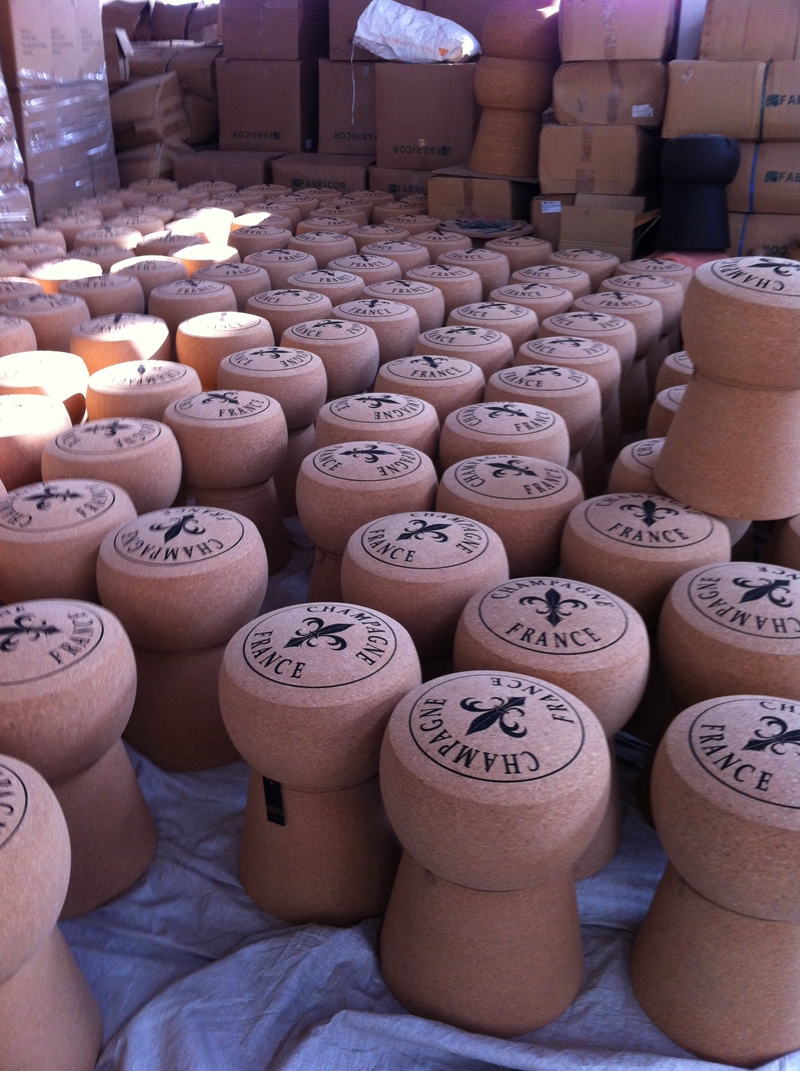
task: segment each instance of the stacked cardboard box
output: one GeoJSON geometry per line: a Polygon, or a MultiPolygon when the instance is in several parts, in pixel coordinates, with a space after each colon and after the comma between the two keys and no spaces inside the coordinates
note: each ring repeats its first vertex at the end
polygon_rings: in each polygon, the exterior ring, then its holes
{"type": "Polygon", "coordinates": [[[150,78],[174,72],[181,90],[189,131],[186,141],[190,144],[200,144],[216,140],[218,133],[218,113],[215,60],[223,53],[220,45],[197,45],[190,42],[176,40],[133,45],[128,62],[130,79],[150,78]]]}
{"type": "Polygon", "coordinates": [[[30,194],[24,182],[24,166],[16,138],[15,126],[8,93],[4,80],[0,74],[0,222],[8,222],[20,224],[32,222],[33,216],[30,194]]]}
{"type": "Polygon", "coordinates": [[[191,132],[180,85],[176,74],[172,72],[133,81],[111,95],[111,112],[118,167],[123,185],[142,178],[159,177],[172,177],[174,156],[189,151],[185,143],[191,132]]]}

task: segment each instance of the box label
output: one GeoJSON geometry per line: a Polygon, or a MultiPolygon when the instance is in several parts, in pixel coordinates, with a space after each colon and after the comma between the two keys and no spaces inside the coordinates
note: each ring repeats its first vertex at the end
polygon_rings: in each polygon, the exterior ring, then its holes
{"type": "Polygon", "coordinates": [[[562,205],[561,201],[543,201],[539,203],[542,214],[560,214],[562,211],[562,205]]]}

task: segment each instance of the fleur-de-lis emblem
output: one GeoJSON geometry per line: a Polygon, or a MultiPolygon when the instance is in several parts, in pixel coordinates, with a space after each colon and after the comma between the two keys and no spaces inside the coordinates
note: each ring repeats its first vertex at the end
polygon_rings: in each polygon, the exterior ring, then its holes
{"type": "Polygon", "coordinates": [[[793,745],[800,750],[800,730],[789,730],[787,722],[775,716],[765,716],[760,719],[768,730],[778,730],[770,735],[766,735],[760,729],[755,730],[752,738],[744,746],[742,750],[747,750],[764,752],[769,751],[778,756],[784,755],[787,745],[793,745]]]}
{"type": "Polygon", "coordinates": [[[556,366],[551,366],[537,365],[531,369],[523,372],[523,377],[537,377],[543,374],[551,374],[557,377],[561,377],[565,374],[565,370],[563,368],[556,366]]]}
{"type": "Polygon", "coordinates": [[[449,335],[468,334],[466,335],[475,336],[483,329],[482,328],[465,325],[459,325],[457,326],[450,326],[445,329],[449,335]]]}
{"type": "Polygon", "coordinates": [[[352,627],[352,623],[335,623],[326,625],[323,618],[315,617],[310,617],[303,620],[303,625],[309,626],[309,631],[305,632],[300,629],[296,630],[295,634],[283,647],[290,648],[306,646],[313,649],[323,640],[327,641],[330,648],[337,651],[344,650],[347,646],[347,641],[339,634],[352,627]]]}
{"type": "Polygon", "coordinates": [[[497,405],[484,405],[484,412],[488,415],[489,419],[495,419],[502,416],[511,415],[520,418],[527,418],[529,415],[511,403],[506,403],[497,405]]]}
{"type": "Polygon", "coordinates": [[[655,502],[650,499],[646,499],[643,503],[630,503],[622,506],[620,510],[632,512],[648,527],[652,527],[656,523],[671,515],[678,516],[680,512],[668,507],[658,506],[655,502]]]}
{"type": "Polygon", "coordinates": [[[423,363],[434,369],[435,369],[448,358],[429,355],[423,355],[413,359],[413,363],[423,363]]]}
{"type": "Polygon", "coordinates": [[[376,464],[381,456],[392,456],[392,451],[382,449],[376,444],[366,445],[362,447],[355,447],[349,450],[343,451],[341,456],[347,457],[362,458],[366,464],[376,464]]]}
{"type": "Polygon", "coordinates": [[[235,405],[239,404],[238,392],[233,391],[214,391],[207,392],[201,404],[205,405],[214,401],[218,401],[226,404],[235,405]]]}
{"type": "Polygon", "coordinates": [[[200,525],[195,514],[191,513],[165,522],[150,525],[150,530],[154,532],[164,532],[164,544],[176,538],[183,531],[190,535],[200,535],[205,533],[206,529],[200,525]]]}
{"type": "Polygon", "coordinates": [[[367,395],[355,396],[353,400],[360,402],[373,409],[379,409],[385,406],[397,406],[397,400],[390,395],[386,394],[365,394],[367,395]]]}
{"type": "Polygon", "coordinates": [[[413,519],[397,537],[398,541],[410,540],[412,539],[419,540],[423,539],[426,535],[430,535],[433,540],[437,542],[443,543],[448,541],[448,536],[444,534],[444,530],[452,526],[448,523],[436,523],[430,524],[422,519],[413,519]]]}
{"type": "Polygon", "coordinates": [[[45,484],[44,490],[24,497],[24,501],[37,503],[35,507],[38,511],[45,511],[49,509],[53,502],[66,502],[70,500],[78,500],[82,498],[80,493],[68,490],[57,491],[45,484]]]}
{"type": "Polygon", "coordinates": [[[83,430],[88,433],[105,437],[114,437],[121,431],[130,429],[134,426],[129,424],[117,419],[101,423],[84,425],[83,430]]]}
{"type": "Polygon", "coordinates": [[[790,581],[785,579],[768,580],[760,581],[751,581],[744,578],[735,578],[732,583],[739,587],[748,589],[742,597],[740,603],[757,601],[765,597],[776,606],[784,608],[792,607],[793,602],[788,596],[790,589],[790,581]]]}
{"type": "Polygon", "coordinates": [[[35,623],[35,618],[30,613],[20,613],[15,616],[12,625],[0,627],[0,652],[9,653],[15,649],[23,636],[27,636],[32,641],[36,641],[42,636],[47,636],[60,633],[60,629],[55,626],[49,625],[43,620],[39,623],[35,623]]]}
{"type": "Polygon", "coordinates": [[[143,375],[147,372],[146,366],[142,363],[140,363],[136,370],[138,375],[143,375]]]}
{"type": "Polygon", "coordinates": [[[502,478],[508,475],[520,476],[521,475],[536,478],[538,474],[525,463],[515,458],[511,458],[505,461],[497,461],[487,462],[487,466],[492,470],[492,476],[496,478],[502,478]]]}
{"type": "Polygon", "coordinates": [[[773,260],[767,257],[763,257],[751,267],[756,268],[760,268],[771,269],[775,275],[786,277],[794,274],[800,269],[800,265],[796,264],[787,264],[786,261],[778,260],[773,260]]]}
{"type": "Polygon", "coordinates": [[[546,591],[544,597],[532,595],[523,597],[519,600],[520,605],[531,606],[536,603],[543,603],[544,609],[535,609],[535,613],[545,617],[551,626],[555,627],[563,620],[571,616],[572,610],[567,608],[586,609],[586,603],[580,600],[570,598],[564,599],[556,588],[551,588],[546,591]]]}
{"type": "Polygon", "coordinates": [[[507,697],[497,696],[492,698],[496,705],[492,706],[481,706],[479,700],[472,698],[462,700],[460,706],[465,710],[479,715],[473,719],[468,728],[465,735],[469,735],[486,730],[496,723],[504,734],[510,737],[519,738],[527,736],[527,728],[520,726],[519,722],[506,722],[506,716],[512,713],[522,716],[526,713],[524,709],[525,697],[507,697]]]}

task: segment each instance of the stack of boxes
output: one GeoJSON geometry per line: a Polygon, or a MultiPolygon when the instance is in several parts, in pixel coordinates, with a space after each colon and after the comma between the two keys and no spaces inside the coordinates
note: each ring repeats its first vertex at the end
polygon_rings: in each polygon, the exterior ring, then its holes
{"type": "Polygon", "coordinates": [[[20,225],[32,222],[33,215],[29,191],[24,183],[24,169],[22,159],[16,138],[16,132],[8,94],[5,83],[0,75],[0,220],[5,223],[20,225]]]}

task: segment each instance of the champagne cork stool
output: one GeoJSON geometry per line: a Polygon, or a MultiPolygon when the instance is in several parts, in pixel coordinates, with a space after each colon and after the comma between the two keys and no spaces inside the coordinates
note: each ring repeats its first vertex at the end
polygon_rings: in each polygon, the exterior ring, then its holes
{"type": "Polygon", "coordinates": [[[74,328],[91,319],[87,304],[80,298],[69,295],[54,294],[34,295],[9,299],[0,305],[0,315],[24,319],[30,324],[35,335],[38,348],[48,350],[69,352],[71,335],[74,328]]]}
{"type": "Polygon", "coordinates": [[[50,784],[64,812],[70,835],[72,862],[70,881],[62,917],[80,916],[121,895],[146,871],[156,850],[157,831],[120,738],[133,706],[136,685],[136,670],[131,644],[117,617],[102,607],[76,600],[52,599],[20,603],[0,609],[0,623],[7,645],[0,671],[0,748],[36,767],[50,784]]]}
{"type": "Polygon", "coordinates": [[[660,366],[655,383],[656,393],[674,386],[685,385],[689,382],[694,372],[694,365],[687,352],[683,350],[668,355],[660,366]]]}
{"type": "Polygon", "coordinates": [[[309,586],[309,599],[341,599],[341,561],[349,538],[360,526],[387,514],[385,510],[428,510],[433,508],[437,482],[434,466],[429,457],[414,448],[380,440],[356,441],[317,449],[304,459],[297,477],[297,511],[306,532],[316,545],[309,586]]]}
{"type": "Polygon", "coordinates": [[[572,1002],[581,984],[583,959],[572,868],[597,830],[609,796],[609,753],[599,721],[579,699],[545,681],[515,673],[473,671],[438,678],[415,689],[398,704],[390,719],[381,752],[381,789],[389,819],[402,845],[403,854],[380,938],[380,964],[390,990],[409,1011],[472,1031],[506,1037],[520,1035],[554,1020],[572,1002]]]}
{"type": "MultiPolygon", "coordinates": [[[[425,246],[417,241],[393,239],[389,240],[374,241],[360,247],[360,252],[373,256],[385,257],[397,263],[403,273],[415,268],[430,264],[430,255],[425,246]]],[[[354,237],[358,245],[359,239],[355,232],[354,237]]]]}
{"type": "Polygon", "coordinates": [[[436,510],[469,516],[494,530],[500,537],[506,550],[511,577],[549,574],[557,568],[562,530],[569,513],[584,497],[579,479],[560,465],[521,455],[493,454],[468,458],[448,468],[442,475],[436,499],[436,510]]]}
{"type": "Polygon", "coordinates": [[[483,301],[487,299],[491,291],[508,284],[510,276],[509,262],[504,254],[490,249],[472,248],[468,249],[457,249],[442,253],[437,258],[437,264],[468,268],[475,271],[481,279],[483,301]]]}
{"type": "Polygon", "coordinates": [[[628,274],[611,276],[600,284],[600,292],[609,292],[637,294],[651,298],[662,306],[663,324],[660,334],[667,334],[679,326],[684,300],[685,289],[675,280],[671,280],[663,275],[628,274]]]}
{"type": "Polygon", "coordinates": [[[221,362],[217,377],[217,388],[250,391],[268,395],[277,401],[283,411],[288,431],[307,427],[315,421],[327,395],[327,376],[321,359],[314,353],[287,347],[273,346],[244,350],[230,355],[221,362]]]}
{"type": "MultiPolygon", "coordinates": [[[[551,337],[561,338],[573,336],[604,344],[618,353],[622,375],[632,367],[636,352],[636,330],[629,320],[599,312],[583,311],[578,310],[547,317],[540,323],[540,337],[538,341],[545,341],[551,337]]],[[[534,344],[526,344],[529,348],[534,344]]]]}
{"type": "MultiPolygon", "coordinates": [[[[358,226],[352,229],[350,233],[356,243],[358,251],[362,252],[365,246],[371,246],[375,244],[405,244],[410,237],[409,232],[403,228],[394,226],[390,224],[370,224],[362,226],[358,226]]],[[[388,256],[384,253],[377,253],[378,256],[388,256]]],[[[429,263],[429,258],[426,258],[425,263],[429,263]]],[[[368,255],[372,253],[371,247],[368,255]]]]}
{"type": "Polygon", "coordinates": [[[127,260],[129,256],[128,251],[120,249],[118,246],[97,245],[80,247],[81,260],[89,261],[98,265],[103,273],[109,273],[114,264],[127,260]]]}
{"type": "Polygon", "coordinates": [[[268,274],[264,269],[251,264],[233,263],[205,266],[195,272],[193,278],[199,281],[219,282],[231,287],[237,300],[238,311],[245,311],[248,300],[257,294],[271,289],[271,282],[268,274]]]}
{"type": "Polygon", "coordinates": [[[121,487],[89,479],[67,479],[28,485],[9,492],[0,498],[0,598],[5,604],[43,598],[67,598],[97,601],[96,564],[99,547],[108,532],[136,516],[136,510],[129,496],[121,487]]]}
{"type": "Polygon", "coordinates": [[[730,560],[730,537],[728,528],[721,520],[690,508],[662,494],[626,493],[594,497],[575,507],[564,526],[561,547],[561,567],[565,577],[606,588],[632,605],[642,616],[649,627],[655,626],[661,607],[674,581],[694,567],[730,560]]]}
{"type": "Polygon", "coordinates": [[[436,218],[425,214],[421,211],[415,211],[413,210],[400,215],[396,215],[392,217],[392,223],[397,226],[407,229],[412,237],[422,233],[428,233],[432,229],[437,227],[440,221],[436,218]]]}
{"type": "Polygon", "coordinates": [[[402,278],[402,270],[397,262],[386,257],[361,252],[350,256],[336,258],[329,263],[329,269],[355,274],[361,278],[365,286],[375,283],[402,278]]]}
{"type": "Polygon", "coordinates": [[[109,244],[117,245],[124,250],[133,250],[142,239],[143,235],[133,227],[119,226],[105,224],[98,227],[92,227],[80,230],[75,235],[71,247],[78,252],[82,245],[109,244]]]}
{"type": "Polygon", "coordinates": [[[220,364],[225,357],[240,350],[273,345],[275,340],[270,323],[260,316],[235,311],[206,313],[185,320],[178,326],[175,338],[175,348],[178,361],[195,369],[205,391],[215,388],[220,364]]]}
{"type": "Polygon", "coordinates": [[[178,328],[182,322],[200,315],[217,312],[234,312],[237,308],[237,301],[233,290],[224,283],[188,279],[158,285],[152,290],[148,303],[148,311],[151,315],[158,316],[166,322],[174,346],[178,328]]]}
{"type": "Polygon", "coordinates": [[[301,289],[322,294],[330,300],[333,306],[360,298],[364,289],[364,283],[362,278],[350,272],[344,272],[326,268],[300,271],[291,275],[283,285],[288,288],[301,289]]]}
{"type": "Polygon", "coordinates": [[[419,398],[433,406],[441,423],[455,409],[482,401],[485,387],[485,380],[482,370],[470,361],[439,355],[418,355],[402,358],[381,366],[375,379],[375,392],[394,392],[419,398]]]}
{"type": "Polygon", "coordinates": [[[402,304],[415,310],[419,318],[420,333],[441,326],[444,322],[444,299],[441,291],[427,283],[416,282],[406,279],[394,279],[368,285],[364,288],[362,300],[377,299],[402,304]]]}
{"type": "Polygon", "coordinates": [[[102,481],[117,485],[127,492],[139,513],[165,507],[173,501],[180,485],[181,471],[180,451],[173,432],[163,424],[156,421],[125,417],[88,422],[58,434],[45,443],[41,457],[42,475],[45,481],[77,478],[102,481]]]}
{"type": "Polygon", "coordinates": [[[619,259],[612,254],[601,250],[578,248],[550,252],[545,262],[554,266],[573,268],[584,272],[588,275],[592,291],[598,291],[603,281],[614,275],[620,263],[619,259]]]}
{"type": "Polygon", "coordinates": [[[317,269],[317,263],[314,257],[309,254],[287,248],[262,250],[244,257],[244,263],[263,268],[269,275],[272,288],[283,288],[291,285],[288,281],[292,275],[317,269]]]}
{"type": "Polygon", "coordinates": [[[110,532],[102,544],[98,560],[97,583],[102,603],[119,616],[134,646],[140,684],[125,735],[135,747],[165,769],[183,770],[212,768],[235,760],[239,756],[225,729],[219,709],[217,682],[224,647],[232,635],[259,610],[267,588],[267,555],[255,525],[246,518],[225,509],[201,506],[175,507],[146,514],[110,532]]]}
{"type": "Polygon", "coordinates": [[[227,729],[251,769],[238,869],[246,893],[269,914],[289,922],[347,926],[385,910],[397,866],[398,850],[385,817],[377,777],[381,736],[394,705],[421,680],[419,661],[407,631],[391,618],[363,607],[339,602],[298,604],[273,611],[242,627],[228,644],[220,676],[220,700],[227,729]],[[304,750],[297,747],[298,733],[306,742],[304,750]]]}
{"type": "Polygon", "coordinates": [[[349,235],[323,231],[312,231],[297,235],[290,239],[288,248],[307,253],[314,257],[319,267],[323,269],[327,267],[330,261],[340,257],[353,255],[357,252],[355,242],[349,235]]]}
{"type": "Polygon", "coordinates": [[[36,243],[49,244],[66,253],[66,243],[61,232],[54,228],[30,226],[21,226],[4,229],[0,235],[0,248],[5,249],[10,248],[13,256],[13,245],[22,245],[36,243]]]}
{"type": "Polygon", "coordinates": [[[450,413],[441,428],[439,456],[441,465],[446,468],[468,458],[493,453],[521,454],[566,467],[569,457],[569,437],[565,421],[560,415],[545,408],[529,404],[503,401],[463,407],[450,413]]]}
{"type": "Polygon", "coordinates": [[[593,841],[575,866],[576,881],[596,873],[615,856],[620,840],[620,815],[613,738],[637,709],[645,690],[651,660],[648,632],[638,612],[608,591],[574,581],[536,574],[477,594],[466,606],[458,626],[454,648],[455,670],[493,669],[537,675],[580,698],[595,713],[608,739],[613,788],[605,818],[593,841]]]}
{"type": "Polygon", "coordinates": [[[72,248],[76,236],[81,230],[103,226],[103,219],[100,213],[93,211],[83,212],[79,210],[73,211],[67,210],[50,215],[47,222],[49,227],[58,231],[62,234],[68,250],[72,248]]]}
{"type": "Polygon", "coordinates": [[[142,255],[116,262],[110,269],[110,275],[123,274],[136,278],[142,289],[146,303],[149,303],[149,298],[154,288],[164,283],[187,280],[188,276],[184,267],[171,257],[158,255],[142,255]]]}
{"type": "Polygon", "coordinates": [[[306,233],[348,236],[357,224],[351,220],[345,220],[337,216],[312,216],[298,224],[295,231],[295,237],[302,238],[306,233]]]}
{"type": "MultiPolygon", "coordinates": [[[[5,276],[0,279],[0,300],[5,301],[17,297],[40,295],[44,294],[42,287],[28,277],[18,273],[13,276],[5,276]]],[[[26,271],[25,264],[19,265],[21,271],[26,271]]],[[[11,320],[13,318],[4,314],[5,319],[11,320]]]]}
{"type": "Polygon", "coordinates": [[[281,346],[317,353],[326,369],[328,398],[333,399],[368,390],[374,381],[379,365],[379,346],[377,337],[370,326],[341,319],[320,319],[297,324],[285,331],[280,340],[281,346]]]}
{"type": "Polygon", "coordinates": [[[86,320],[72,330],[69,348],[84,361],[90,374],[113,365],[133,361],[170,360],[170,339],[168,325],[158,316],[130,313],[117,313],[86,320]]]}
{"type": "Polygon", "coordinates": [[[470,268],[447,264],[431,264],[407,271],[405,277],[410,282],[427,284],[435,287],[441,291],[444,299],[444,313],[445,317],[455,308],[465,304],[475,303],[482,300],[483,292],[481,277],[470,268]]]}
{"type": "Polygon", "coordinates": [[[685,394],[686,384],[681,384],[660,391],[656,396],[649,411],[647,423],[647,435],[651,438],[664,438],[667,434],[685,394]]]}
{"type": "Polygon", "coordinates": [[[564,265],[550,265],[546,264],[522,269],[513,272],[510,279],[510,283],[529,284],[527,283],[544,284],[568,290],[573,295],[573,299],[589,294],[592,289],[589,275],[581,269],[564,265]]]}
{"type": "Polygon", "coordinates": [[[483,327],[464,325],[455,325],[432,329],[419,335],[414,348],[414,355],[432,355],[439,354],[456,357],[470,361],[479,367],[487,379],[495,372],[512,364],[514,353],[514,348],[509,336],[499,331],[483,327]]]}
{"type": "Polygon", "coordinates": [[[794,869],[800,801],[791,763],[799,724],[797,703],[767,695],[744,694],[706,700],[683,711],[670,725],[656,754],[651,783],[654,822],[670,861],[634,944],[631,961],[631,979],[635,995],[654,1024],[680,1046],[707,1060],[747,1067],[758,1066],[799,1047],[800,1033],[792,999],[798,982],[797,953],[800,931],[794,886],[794,869]],[[741,963],[746,948],[746,970],[741,963]]]}
{"type": "Polygon", "coordinates": [[[93,1071],[101,1048],[103,1027],[100,1010],[57,924],[67,891],[70,872],[70,840],[63,814],[51,789],[36,770],[16,758],[0,755],[0,789],[3,793],[4,817],[0,837],[0,881],[8,919],[0,956],[0,1062],[6,1071],[93,1071]]]}
{"type": "Polygon", "coordinates": [[[627,261],[620,264],[618,270],[619,274],[630,274],[639,275],[643,274],[660,276],[678,282],[686,291],[695,271],[689,266],[667,258],[642,258],[635,260],[627,261]]]}
{"type": "Polygon", "coordinates": [[[515,351],[525,342],[535,337],[538,331],[538,319],[535,313],[526,307],[506,302],[489,300],[456,308],[448,316],[448,326],[457,325],[478,326],[498,331],[508,336],[515,351]]]}
{"type": "Polygon", "coordinates": [[[72,422],[69,414],[62,402],[55,398],[39,395],[20,394],[0,396],[0,479],[5,489],[9,490],[42,480],[41,458],[43,448],[52,437],[71,428],[72,422]]]}
{"type": "Polygon", "coordinates": [[[372,440],[377,437],[401,445],[410,446],[431,457],[436,455],[439,436],[439,419],[433,406],[418,398],[395,393],[372,392],[342,397],[327,403],[320,411],[316,421],[316,440],[319,448],[337,443],[372,440]]]}
{"type": "Polygon", "coordinates": [[[647,494],[662,494],[661,490],[655,480],[654,468],[656,460],[663,446],[664,438],[647,438],[635,442],[623,448],[615,461],[610,474],[608,484],[609,493],[639,492],[647,494]]]}
{"type": "Polygon", "coordinates": [[[505,255],[509,262],[510,271],[514,272],[529,267],[537,266],[547,263],[547,258],[552,252],[552,245],[545,240],[531,235],[526,236],[493,238],[485,243],[485,248],[505,255]]]}
{"type": "Polygon", "coordinates": [[[343,597],[392,616],[408,629],[421,658],[441,657],[449,654],[459,617],[465,604],[477,590],[508,579],[508,559],[500,537],[489,528],[466,517],[435,511],[409,511],[382,517],[360,527],[349,538],[342,562],[341,581],[343,597]]]}
{"type": "Polygon", "coordinates": [[[653,298],[640,293],[616,291],[602,291],[575,299],[573,310],[594,313],[599,313],[626,320],[633,325],[635,333],[635,357],[643,358],[657,342],[662,333],[664,316],[661,304],[653,298]]]}
{"type": "Polygon", "coordinates": [[[120,274],[112,275],[99,274],[94,277],[75,279],[61,284],[59,293],[76,296],[83,299],[93,319],[107,315],[124,313],[143,314],[145,310],[144,294],[141,286],[135,277],[120,274]]]}
{"type": "Polygon", "coordinates": [[[520,347],[514,360],[514,365],[553,365],[559,367],[574,368],[588,374],[598,382],[603,410],[612,404],[620,383],[621,365],[619,353],[615,347],[599,340],[583,338],[576,335],[546,337],[532,340],[520,347]]]}
{"type": "Polygon", "coordinates": [[[411,355],[420,332],[420,321],[416,310],[411,306],[394,301],[371,297],[341,304],[333,308],[333,316],[343,320],[347,320],[368,326],[375,332],[379,347],[379,358],[381,364],[411,355]]]}
{"type": "Polygon", "coordinates": [[[33,244],[19,245],[13,247],[14,260],[24,262],[27,270],[39,264],[49,263],[55,260],[61,260],[60,251],[51,245],[37,243],[33,244]]]}
{"type": "Polygon", "coordinates": [[[329,299],[323,294],[313,291],[286,288],[274,290],[267,289],[251,297],[246,304],[246,312],[251,315],[257,315],[268,321],[272,329],[274,338],[280,339],[285,331],[295,324],[332,316],[333,308],[329,299]]]}
{"type": "Polygon", "coordinates": [[[455,250],[464,250],[472,248],[472,240],[466,236],[446,231],[430,230],[416,233],[413,237],[414,242],[425,248],[429,255],[430,260],[438,262],[438,258],[441,254],[455,250]]]}
{"type": "Polygon", "coordinates": [[[577,453],[587,446],[601,418],[601,396],[598,383],[593,377],[577,369],[539,364],[513,366],[497,372],[488,380],[484,397],[486,402],[507,401],[540,405],[562,416],[568,431],[571,455],[577,453]]]}
{"type": "MultiPolygon", "coordinates": [[[[157,230],[143,237],[142,241],[137,244],[135,251],[137,256],[168,256],[174,259],[174,254],[183,249],[195,246],[199,240],[198,234],[177,233],[167,229],[157,230]]],[[[181,277],[188,278],[188,272],[185,264],[176,260],[184,270],[181,277]]]]}
{"type": "Polygon", "coordinates": [[[130,361],[97,370],[89,379],[86,395],[86,410],[89,421],[109,419],[116,417],[135,417],[146,420],[161,421],[166,408],[173,401],[201,391],[200,379],[194,369],[169,361],[149,360],[145,362],[130,361]]]}
{"type": "Polygon", "coordinates": [[[277,222],[281,217],[276,217],[271,225],[257,225],[236,227],[232,230],[228,240],[231,247],[235,248],[241,258],[266,249],[282,249],[287,248],[292,236],[289,219],[285,219],[280,226],[277,222]]]}
{"type": "MultiPolygon", "coordinates": [[[[45,395],[60,400],[67,410],[73,423],[79,423],[86,411],[86,394],[89,375],[85,364],[77,355],[33,349],[14,352],[0,358],[0,395],[19,394],[45,395]]],[[[25,321],[19,321],[26,327],[25,321]]],[[[3,326],[0,321],[0,333],[3,326]]]]}
{"type": "Polygon", "coordinates": [[[192,277],[196,272],[204,267],[228,263],[240,263],[241,258],[237,249],[224,243],[204,242],[198,244],[190,245],[174,251],[171,255],[185,266],[188,276],[192,277]]]}
{"type": "Polygon", "coordinates": [[[574,299],[570,291],[544,283],[510,283],[491,292],[488,298],[492,301],[509,303],[530,309],[537,317],[537,333],[539,320],[569,310],[574,299]]]}

